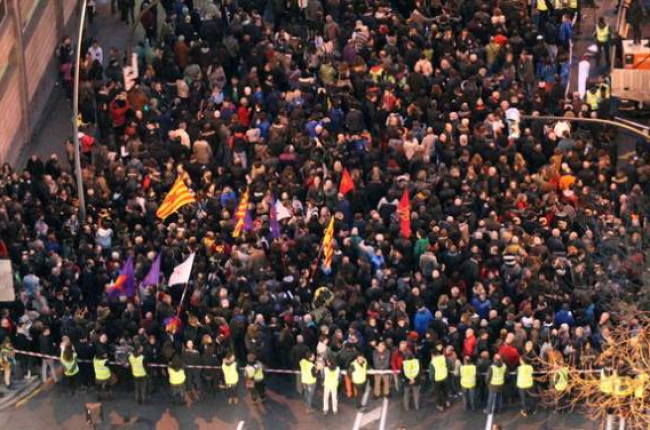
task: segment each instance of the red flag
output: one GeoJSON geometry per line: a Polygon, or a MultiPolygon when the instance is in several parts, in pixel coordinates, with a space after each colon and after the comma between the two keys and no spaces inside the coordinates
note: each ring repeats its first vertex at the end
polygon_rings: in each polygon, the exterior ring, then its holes
{"type": "Polygon", "coordinates": [[[400,221],[400,231],[403,237],[410,238],[411,234],[411,227],[410,223],[411,219],[411,206],[409,197],[408,190],[405,189],[401,198],[398,208],[398,214],[400,221]]]}
{"type": "Polygon", "coordinates": [[[352,179],[347,169],[344,168],[342,175],[341,182],[340,181],[339,193],[345,195],[349,192],[355,189],[354,181],[352,179]]]}

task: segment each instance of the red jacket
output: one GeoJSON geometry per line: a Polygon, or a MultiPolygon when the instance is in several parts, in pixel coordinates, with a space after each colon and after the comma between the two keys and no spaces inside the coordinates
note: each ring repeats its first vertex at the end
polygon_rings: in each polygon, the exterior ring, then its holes
{"type": "Polygon", "coordinates": [[[500,348],[498,352],[501,356],[508,367],[512,369],[516,367],[519,363],[520,355],[517,349],[511,345],[505,344],[500,348]]]}
{"type": "Polygon", "coordinates": [[[403,354],[400,352],[398,348],[395,348],[392,353],[391,356],[390,362],[392,370],[397,372],[401,371],[404,358],[403,354]]]}
{"type": "Polygon", "coordinates": [[[476,348],[477,340],[475,336],[471,336],[473,337],[468,337],[464,340],[463,345],[463,356],[473,357],[475,353],[476,348]]]}
{"type": "Polygon", "coordinates": [[[119,107],[117,103],[118,99],[113,99],[110,104],[110,113],[113,125],[113,127],[120,127],[125,125],[126,121],[126,114],[129,109],[128,101],[124,100],[124,107],[119,107]]]}

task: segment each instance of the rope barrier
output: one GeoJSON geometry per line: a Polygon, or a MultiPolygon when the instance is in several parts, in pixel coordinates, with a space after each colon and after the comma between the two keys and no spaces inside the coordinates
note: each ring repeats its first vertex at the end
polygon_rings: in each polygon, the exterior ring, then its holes
{"type": "MultiPolygon", "coordinates": [[[[33,352],[20,350],[14,350],[15,354],[45,359],[50,359],[60,361],[60,357],[56,356],[33,352]]],[[[299,370],[265,368],[263,372],[271,374],[300,374],[299,370]]],[[[401,371],[368,369],[367,372],[368,375],[389,375],[400,374],[401,371]]],[[[184,368],[191,369],[223,370],[221,366],[189,365],[185,365],[184,368]]],[[[599,370],[591,369],[574,371],[573,373],[586,374],[595,373],[599,373],[599,370]]],[[[145,365],[152,368],[168,368],[169,366],[165,364],[153,363],[149,363],[145,365]]],[[[125,367],[128,364],[121,364],[114,361],[110,361],[106,364],[113,366],[125,367]]],[[[547,375],[553,373],[545,371],[536,371],[533,375],[547,375]]],[[[92,364],[92,360],[84,360],[78,359],[78,363],[85,363],[92,364]]],[[[487,373],[477,373],[477,376],[485,376],[487,373]]],[[[347,374],[347,370],[340,370],[343,375],[347,374]]],[[[508,372],[509,375],[516,375],[516,372],[508,372]]],[[[424,369],[422,373],[428,373],[428,369],[424,369]]]]}

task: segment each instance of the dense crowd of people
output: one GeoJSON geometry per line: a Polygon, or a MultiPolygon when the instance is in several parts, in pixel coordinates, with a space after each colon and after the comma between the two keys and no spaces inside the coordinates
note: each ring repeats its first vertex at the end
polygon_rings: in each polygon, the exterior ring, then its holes
{"type": "MultiPolygon", "coordinates": [[[[401,391],[405,407],[420,408],[420,384],[432,386],[441,411],[462,394],[466,408],[498,411],[502,400],[521,395],[522,413],[531,413],[532,372],[551,354],[563,355],[565,363],[592,364],[616,315],[610,308],[614,296],[637,294],[641,283],[650,173],[650,154],[641,147],[632,161],[619,165],[613,132],[598,125],[523,119],[512,114],[608,118],[610,102],[607,78],[600,77],[585,100],[567,92],[570,65],[569,50],[577,2],[538,2],[536,6],[517,0],[412,1],[400,0],[216,1],[164,0],[156,7],[143,0],[140,18],[146,37],[134,48],[134,60],[112,47],[105,54],[100,41],[88,41],[81,70],[82,171],[88,215],[80,220],[71,143],[66,144],[70,165],[33,156],[22,171],[6,164],[0,173],[0,255],[11,260],[15,273],[17,301],[1,305],[0,340],[6,380],[28,374],[42,361],[42,379],[56,379],[59,360],[72,387],[97,385],[107,395],[113,382],[135,379],[136,400],[143,403],[155,385],[168,379],[177,397],[228,390],[229,403],[237,403],[238,365],[254,400],[265,400],[264,368],[296,369],[296,386],[312,409],[316,385],[324,383],[324,412],[335,411],[340,378],[347,398],[356,396],[357,407],[368,382],[377,397],[401,391]],[[128,257],[134,257],[136,280],[145,276],[159,253],[164,277],[158,285],[139,288],[135,297],[108,297],[106,292],[128,257]],[[179,176],[198,199],[164,221],[155,212],[179,176]],[[165,323],[177,313],[185,285],[168,287],[164,279],[192,252],[195,266],[182,307],[180,327],[165,323]],[[332,268],[323,271],[319,253],[325,229],[333,216],[335,229],[332,268]],[[240,237],[233,238],[235,211],[247,189],[252,224],[240,237]],[[402,234],[399,201],[405,189],[409,195],[411,237],[402,234]],[[271,236],[271,211],[285,212],[277,239],[271,236]],[[350,174],[354,188],[345,194],[338,188],[345,170],[350,174]],[[58,357],[42,359],[13,353],[14,349],[58,357]]],[[[67,38],[57,50],[63,87],[71,93],[73,47],[67,38]]],[[[548,383],[565,390],[563,366],[548,383]]],[[[124,20],[134,19],[127,2],[117,2],[124,20]]]]}

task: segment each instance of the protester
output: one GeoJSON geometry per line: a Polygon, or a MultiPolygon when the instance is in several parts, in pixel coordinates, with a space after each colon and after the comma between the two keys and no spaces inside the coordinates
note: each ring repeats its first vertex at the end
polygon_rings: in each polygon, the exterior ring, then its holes
{"type": "MultiPolygon", "coordinates": [[[[36,371],[40,360],[43,381],[54,378],[61,340],[67,335],[78,358],[81,386],[96,380],[100,395],[109,395],[111,375],[128,371],[111,363],[130,364],[133,378],[143,355],[147,386],[135,396],[141,401],[168,382],[165,366],[173,361],[175,371],[201,363],[211,368],[183,371],[195,399],[201,390],[214,394],[225,384],[230,405],[238,403],[238,365],[245,366],[250,353],[264,369],[292,370],[311,412],[320,377],[337,413],[338,374],[345,373],[346,395],[360,406],[368,382],[375,395],[390,395],[390,378],[398,389],[405,361],[418,360],[420,373],[429,372],[439,410],[447,408],[460,390],[470,397],[467,407],[501,411],[501,397],[519,388],[515,376],[521,359],[534,367],[552,351],[572,360],[595,360],[608,327],[620,321],[608,313],[614,295],[636,295],[643,272],[650,151],[640,146],[634,159],[618,161],[617,143],[608,128],[559,120],[514,120],[514,114],[608,118],[610,110],[608,79],[601,77],[588,101],[567,94],[567,71],[573,34],[569,10],[538,1],[533,17],[521,2],[493,5],[486,2],[325,2],[310,0],[302,10],[271,1],[263,11],[255,1],[222,6],[206,1],[196,10],[183,0],[166,7],[153,6],[144,21],[148,41],[131,47],[139,72],[124,82],[124,51],[92,49],[93,61],[82,62],[80,77],[88,92],[81,161],[87,216],[82,220],[73,168],[34,156],[23,170],[5,164],[0,172],[0,256],[11,260],[16,280],[16,302],[1,306],[0,343],[9,338],[19,350],[47,355],[33,358],[17,353],[17,366],[36,371]],[[191,255],[185,283],[169,282],[191,255]],[[373,370],[393,370],[393,376],[371,376],[373,370]],[[587,353],[570,352],[576,344],[587,353]]],[[[63,86],[70,92],[71,46],[67,37],[57,51],[63,86]]],[[[132,23],[134,2],[119,2],[122,19],[132,23]]]]}

